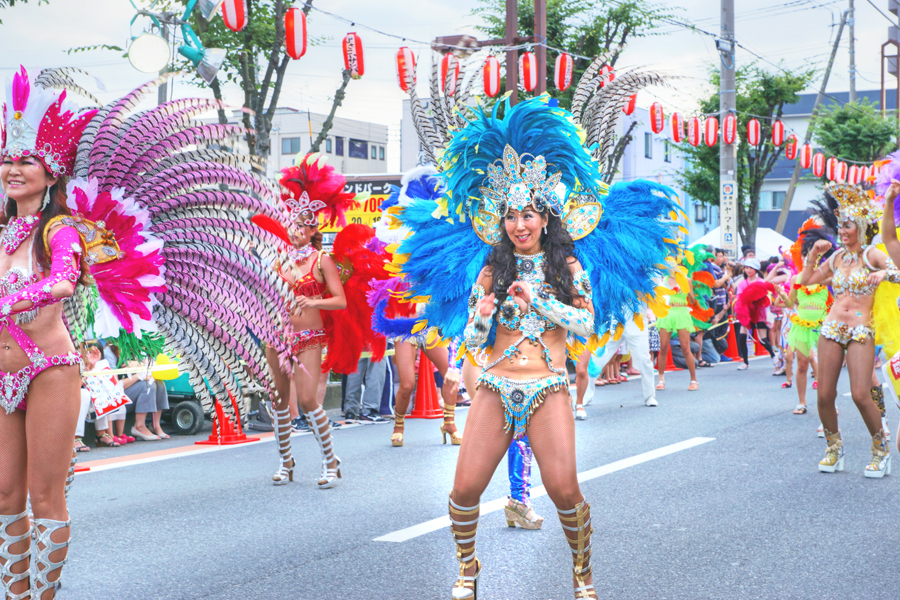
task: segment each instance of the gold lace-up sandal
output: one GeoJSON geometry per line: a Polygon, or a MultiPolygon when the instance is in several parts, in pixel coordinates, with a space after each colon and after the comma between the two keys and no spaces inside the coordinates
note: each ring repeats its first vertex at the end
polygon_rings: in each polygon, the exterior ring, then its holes
{"type": "Polygon", "coordinates": [[[886,437],[882,429],[872,437],[872,456],[870,464],[865,467],[865,477],[870,478],[882,478],[886,475],[890,475],[891,471],[891,458],[886,437]]]}
{"type": "Polygon", "coordinates": [[[450,497],[449,502],[449,515],[451,522],[451,530],[457,549],[457,558],[460,564],[459,575],[452,589],[451,599],[456,600],[477,600],[477,586],[482,566],[475,553],[475,539],[479,517],[480,504],[473,507],[463,507],[456,504],[450,497]],[[474,566],[474,572],[471,576],[465,573],[474,566]]]}
{"type": "Polygon", "coordinates": [[[341,462],[340,458],[336,457],[333,451],[333,437],[327,415],[321,407],[317,407],[314,411],[306,413],[306,418],[319,445],[323,457],[322,472],[317,482],[319,489],[328,489],[334,487],[341,476],[340,466],[341,462]],[[331,462],[335,462],[335,467],[328,467],[331,462]]]}
{"type": "Polygon", "coordinates": [[[541,528],[544,518],[540,516],[534,511],[532,507],[509,496],[508,501],[504,509],[505,514],[508,527],[514,527],[518,524],[522,529],[536,530],[541,528]]]}
{"type": "Polygon", "coordinates": [[[44,598],[44,594],[51,590],[55,599],[60,584],[61,571],[67,560],[67,551],[70,541],[69,536],[62,542],[56,542],[52,540],[52,535],[59,530],[70,527],[70,521],[59,521],[47,519],[34,519],[35,542],[34,555],[34,563],[32,567],[33,577],[31,585],[32,589],[32,598],[35,600],[44,598]],[[58,551],[66,549],[65,557],[58,561],[51,559],[51,555],[59,556],[58,551]],[[55,579],[51,582],[49,578],[55,571],[55,579]]]}
{"type": "Polygon", "coordinates": [[[281,465],[279,469],[272,477],[273,485],[279,486],[293,481],[293,471],[295,464],[291,452],[291,444],[290,440],[291,432],[289,407],[282,410],[278,410],[273,407],[275,415],[274,423],[275,435],[281,460],[281,465]]]}
{"type": "Polygon", "coordinates": [[[396,413],[394,417],[395,429],[391,436],[392,447],[402,447],[404,442],[405,415],[397,415],[396,413]],[[399,429],[399,431],[395,430],[399,429]]]}
{"type": "Polygon", "coordinates": [[[462,440],[462,436],[458,431],[452,432],[449,431],[449,425],[453,425],[455,428],[455,404],[444,404],[443,408],[444,420],[441,426],[440,431],[442,432],[443,444],[446,444],[448,434],[450,437],[450,441],[452,445],[460,445],[462,440]]]}
{"type": "Polygon", "coordinates": [[[31,543],[33,531],[29,522],[27,531],[20,535],[11,535],[7,529],[14,524],[24,520],[28,523],[28,511],[16,515],[0,515],[0,558],[3,562],[0,566],[0,580],[2,580],[2,589],[7,600],[28,600],[32,598],[31,592],[29,588],[30,567],[29,560],[32,554],[32,548],[31,543]],[[24,550],[14,553],[11,547],[21,543],[25,544],[24,550]],[[24,591],[17,593],[12,592],[13,587],[23,587],[24,591]],[[21,586],[16,586],[21,582],[26,582],[21,586]]]}
{"type": "Polygon", "coordinates": [[[572,509],[567,511],[558,511],[559,518],[573,555],[573,574],[574,596],[576,600],[591,599],[595,600],[598,598],[593,584],[585,582],[592,575],[591,556],[591,540],[592,532],[590,506],[586,501],[582,501],[572,509]]]}
{"type": "Polygon", "coordinates": [[[886,441],[890,442],[891,438],[887,423],[884,391],[880,385],[878,386],[873,386],[870,391],[873,401],[879,409],[882,422],[882,427],[886,441]]]}
{"type": "Polygon", "coordinates": [[[825,429],[824,432],[827,442],[827,448],[825,457],[820,461],[819,466],[820,472],[824,472],[833,473],[837,471],[843,471],[843,465],[844,451],[840,432],[833,433],[825,429]]]}

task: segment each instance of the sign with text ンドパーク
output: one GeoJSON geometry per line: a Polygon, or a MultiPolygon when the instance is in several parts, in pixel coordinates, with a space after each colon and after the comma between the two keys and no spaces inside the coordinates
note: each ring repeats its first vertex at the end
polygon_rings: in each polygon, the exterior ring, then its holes
{"type": "MultiPolygon", "coordinates": [[[[369,194],[369,197],[359,202],[359,206],[346,212],[347,224],[357,223],[372,226],[381,218],[381,204],[390,194],[392,185],[400,186],[400,175],[391,175],[389,176],[348,176],[345,191],[355,194],[369,194]]],[[[322,226],[320,230],[324,233],[336,233],[341,229],[336,226],[322,226]]]]}

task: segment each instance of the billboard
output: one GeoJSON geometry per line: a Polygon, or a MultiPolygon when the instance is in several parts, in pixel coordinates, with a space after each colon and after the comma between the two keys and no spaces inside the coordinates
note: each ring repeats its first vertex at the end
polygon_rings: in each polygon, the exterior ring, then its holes
{"type": "MultiPolygon", "coordinates": [[[[372,175],[346,176],[347,182],[345,190],[354,194],[369,193],[369,198],[361,202],[358,208],[346,212],[346,223],[358,223],[373,226],[379,219],[381,215],[381,202],[390,195],[392,185],[400,186],[402,174],[388,174],[386,175],[372,175]]],[[[328,244],[340,229],[339,227],[322,226],[320,230],[325,234],[325,240],[328,244]]]]}

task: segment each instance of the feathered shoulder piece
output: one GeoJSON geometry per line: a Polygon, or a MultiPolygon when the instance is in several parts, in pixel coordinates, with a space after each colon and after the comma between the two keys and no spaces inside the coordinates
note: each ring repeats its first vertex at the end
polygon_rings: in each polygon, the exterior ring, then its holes
{"type": "Polygon", "coordinates": [[[282,201],[293,222],[310,226],[318,226],[320,222],[325,225],[343,227],[346,223],[345,215],[347,211],[357,206],[357,202],[362,199],[353,193],[345,192],[346,178],[327,163],[327,155],[309,154],[304,156],[298,155],[293,166],[283,169],[280,181],[282,201]]]}

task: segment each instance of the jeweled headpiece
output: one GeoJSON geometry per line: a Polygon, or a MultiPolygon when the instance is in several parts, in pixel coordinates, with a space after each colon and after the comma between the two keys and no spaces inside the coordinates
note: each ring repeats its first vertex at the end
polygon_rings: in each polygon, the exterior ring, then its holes
{"type": "Polygon", "coordinates": [[[852,221],[857,225],[860,235],[864,235],[869,225],[877,222],[881,219],[883,211],[861,186],[845,183],[831,183],[825,186],[826,193],[831,195],[837,203],[838,207],[835,212],[839,222],[852,221]]]}
{"type": "Polygon", "coordinates": [[[357,197],[354,193],[344,191],[346,183],[345,177],[326,164],[326,156],[315,154],[297,155],[294,166],[283,169],[280,184],[282,189],[281,198],[293,222],[299,225],[318,226],[320,214],[323,224],[342,226],[346,225],[345,212],[356,205],[357,197]]]}
{"type": "Polygon", "coordinates": [[[486,209],[503,217],[511,209],[522,210],[529,206],[540,213],[547,209],[556,216],[562,216],[563,205],[555,191],[561,180],[563,174],[558,171],[548,176],[546,159],[542,156],[534,157],[526,153],[520,157],[510,145],[506,145],[503,152],[503,157],[488,167],[488,186],[480,189],[487,204],[486,209]]]}
{"type": "Polygon", "coordinates": [[[66,100],[66,90],[58,91],[33,85],[24,67],[6,83],[7,101],[3,106],[2,156],[17,159],[23,156],[36,156],[55,177],[72,174],[78,145],[84,131],[98,110],[80,111],[75,104],[66,100]]]}

